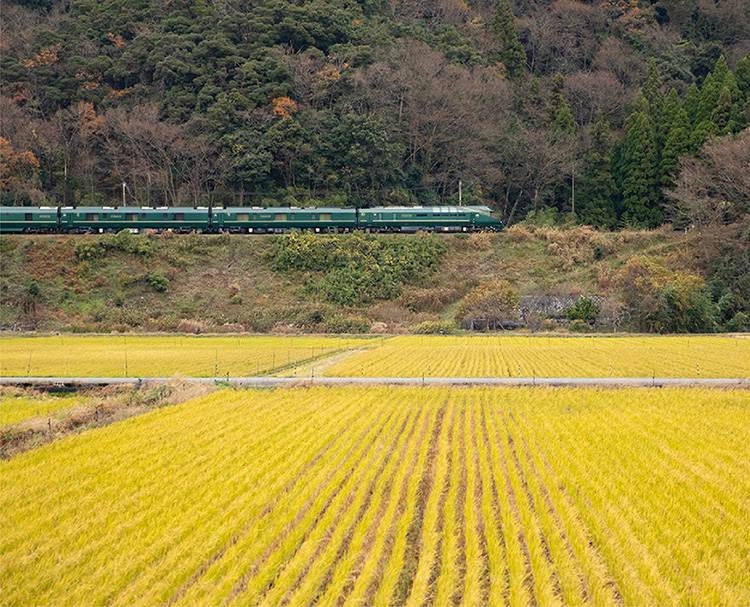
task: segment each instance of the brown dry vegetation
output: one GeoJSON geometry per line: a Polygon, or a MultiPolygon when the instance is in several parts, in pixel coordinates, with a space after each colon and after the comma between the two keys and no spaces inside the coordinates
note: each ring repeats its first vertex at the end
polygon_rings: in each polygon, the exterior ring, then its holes
{"type": "Polygon", "coordinates": [[[451,318],[457,303],[482,280],[508,279],[522,296],[610,295],[618,291],[613,279],[618,269],[634,255],[645,255],[672,269],[702,274],[704,269],[695,252],[695,235],[663,229],[649,232],[629,231],[606,233],[583,227],[569,229],[516,225],[499,234],[450,235],[442,237],[449,248],[438,271],[418,286],[405,286],[398,297],[358,307],[347,307],[332,303],[321,294],[309,289],[302,276],[274,271],[271,266],[274,236],[209,236],[164,234],[138,237],[149,241],[155,253],[150,258],[111,250],[103,259],[78,260],[73,252],[75,243],[97,241],[98,236],[18,236],[1,238],[4,261],[0,278],[4,305],[0,309],[0,322],[5,329],[96,331],[174,331],[186,333],[225,332],[312,332],[362,330],[376,322],[378,331],[401,332],[426,321],[451,318]],[[148,283],[149,274],[161,275],[169,280],[166,292],[156,292],[148,283]],[[39,294],[30,295],[32,282],[39,294]]]}
{"type": "MultiPolygon", "coordinates": [[[[146,383],[137,387],[115,385],[83,389],[78,392],[87,401],[52,415],[37,416],[17,423],[4,426],[0,429],[0,459],[5,459],[70,435],[105,426],[162,407],[181,403],[207,394],[217,389],[211,384],[185,381],[176,378],[167,383],[156,384],[146,383]]],[[[15,396],[36,399],[45,399],[46,393],[36,389],[28,389],[4,386],[0,392],[1,396],[15,396]]]]}

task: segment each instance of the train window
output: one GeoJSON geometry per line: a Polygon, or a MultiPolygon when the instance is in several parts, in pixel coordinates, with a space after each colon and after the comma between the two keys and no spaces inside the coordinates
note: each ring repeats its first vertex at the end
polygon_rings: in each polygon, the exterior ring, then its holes
{"type": "Polygon", "coordinates": [[[328,213],[324,213],[320,214],[320,220],[323,221],[331,221],[332,219],[332,214],[328,213]]]}
{"type": "Polygon", "coordinates": [[[184,213],[174,213],[172,217],[174,221],[175,220],[178,220],[183,221],[185,218],[184,213]]]}
{"type": "Polygon", "coordinates": [[[88,221],[98,221],[99,217],[100,216],[96,213],[86,213],[85,216],[85,220],[88,221]]]}
{"type": "Polygon", "coordinates": [[[25,213],[25,220],[27,221],[31,221],[32,219],[33,218],[31,213],[25,213]]]}
{"type": "Polygon", "coordinates": [[[145,220],[147,217],[146,213],[142,213],[141,215],[141,219],[145,220]]]}
{"type": "Polygon", "coordinates": [[[168,219],[168,215],[167,213],[163,213],[163,219],[166,219],[164,220],[168,219]]]}
{"type": "Polygon", "coordinates": [[[138,217],[136,213],[126,213],[125,216],[125,220],[128,221],[137,221],[138,217]]]}
{"type": "Polygon", "coordinates": [[[417,214],[417,217],[427,217],[427,214],[417,214]]]}
{"type": "Polygon", "coordinates": [[[241,222],[245,222],[249,220],[249,214],[247,213],[237,213],[236,218],[236,220],[241,222]]]}
{"type": "Polygon", "coordinates": [[[275,216],[274,220],[277,221],[285,221],[287,218],[285,213],[276,213],[275,216]]]}

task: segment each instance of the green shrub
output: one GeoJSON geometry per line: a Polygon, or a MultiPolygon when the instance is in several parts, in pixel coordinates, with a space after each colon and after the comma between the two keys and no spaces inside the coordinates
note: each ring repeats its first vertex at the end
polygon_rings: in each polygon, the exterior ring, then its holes
{"type": "Polygon", "coordinates": [[[569,329],[571,332],[582,333],[587,333],[591,331],[591,326],[584,321],[579,319],[576,319],[571,321],[569,325],[569,329]]]}
{"type": "Polygon", "coordinates": [[[639,329],[652,332],[667,333],[690,332],[706,332],[714,327],[715,306],[711,301],[704,282],[700,277],[686,272],[672,271],[660,264],[644,257],[633,257],[618,272],[616,281],[621,290],[621,297],[625,308],[639,329]]]}
{"type": "Polygon", "coordinates": [[[456,331],[456,324],[452,321],[443,320],[445,321],[425,321],[410,328],[410,332],[418,334],[450,334],[456,331]]]}
{"type": "Polygon", "coordinates": [[[78,242],[74,245],[74,255],[78,261],[89,261],[103,257],[109,251],[121,251],[125,253],[145,257],[151,257],[154,252],[151,243],[143,238],[134,236],[128,229],[124,229],[114,235],[103,235],[97,241],[89,242],[84,241],[78,242]]]}
{"type": "Polygon", "coordinates": [[[101,257],[107,252],[105,247],[100,241],[91,242],[81,241],[74,244],[74,255],[77,261],[91,261],[101,257]]]}
{"type": "Polygon", "coordinates": [[[157,273],[150,272],[145,275],[145,279],[148,285],[156,291],[159,292],[166,292],[169,286],[169,280],[164,276],[157,273]]]}
{"type": "Polygon", "coordinates": [[[742,332],[747,331],[750,327],[750,317],[746,314],[742,312],[737,312],[725,325],[726,330],[730,332],[742,332]]]}
{"type": "Polygon", "coordinates": [[[422,280],[426,274],[436,270],[447,248],[440,238],[429,235],[420,238],[392,237],[387,239],[380,237],[360,234],[336,235],[318,235],[294,231],[277,239],[273,255],[273,267],[277,272],[297,271],[322,274],[322,278],[311,276],[308,282],[308,293],[321,292],[329,301],[342,305],[356,305],[397,296],[403,284],[414,284],[422,280]]]}
{"type": "Polygon", "coordinates": [[[326,333],[364,333],[368,332],[371,326],[371,322],[367,319],[359,316],[337,315],[327,321],[325,329],[326,333]]]}
{"type": "Polygon", "coordinates": [[[572,321],[579,320],[592,325],[596,319],[599,310],[593,300],[582,295],[581,295],[578,301],[575,305],[567,308],[566,313],[567,318],[572,321]]]}
{"type": "Polygon", "coordinates": [[[518,315],[519,295],[515,288],[506,280],[499,280],[480,284],[467,294],[459,303],[456,314],[456,318],[464,323],[481,322],[485,328],[497,326],[501,326],[507,322],[516,320],[518,315]]]}

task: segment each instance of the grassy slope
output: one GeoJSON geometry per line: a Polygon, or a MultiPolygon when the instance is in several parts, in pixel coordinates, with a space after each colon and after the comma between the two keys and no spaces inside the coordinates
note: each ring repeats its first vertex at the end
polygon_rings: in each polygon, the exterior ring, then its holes
{"type": "Polygon", "coordinates": [[[651,255],[673,268],[701,272],[693,255],[692,236],[669,231],[600,233],[584,228],[565,230],[517,226],[498,235],[445,235],[449,249],[439,273],[426,278],[422,286],[406,286],[398,298],[361,309],[343,309],[305,291],[305,277],[294,273],[280,274],[270,268],[274,236],[219,236],[181,235],[141,236],[150,240],[155,254],[150,257],[110,250],[103,258],[79,262],[74,255],[74,244],[83,240],[95,242],[99,236],[41,235],[2,237],[2,252],[0,322],[6,328],[49,330],[67,329],[104,331],[137,329],[148,331],[233,330],[268,331],[293,324],[307,331],[325,331],[328,320],[345,315],[365,316],[383,330],[398,331],[425,320],[450,317],[458,300],[482,279],[506,278],[514,282],[522,295],[607,294],[613,271],[634,255],[651,255]],[[166,293],[156,292],[145,279],[150,272],[167,277],[170,282],[166,293]]]}

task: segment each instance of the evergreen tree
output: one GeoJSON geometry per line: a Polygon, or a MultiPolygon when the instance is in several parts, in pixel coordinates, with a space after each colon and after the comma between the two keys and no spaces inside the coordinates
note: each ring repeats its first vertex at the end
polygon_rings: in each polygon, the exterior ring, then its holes
{"type": "Polygon", "coordinates": [[[553,79],[551,100],[550,117],[550,123],[558,130],[569,135],[575,134],[576,125],[568,102],[564,95],[564,80],[562,75],[558,73],[553,79]]]}
{"type": "Polygon", "coordinates": [[[659,158],[659,185],[664,186],[671,186],[677,173],[679,157],[687,152],[690,134],[690,123],[687,113],[680,103],[677,93],[672,88],[662,109],[657,138],[657,146],[660,151],[659,158]]]}
{"type": "Polygon", "coordinates": [[[526,63],[526,53],[518,39],[514,16],[510,5],[509,0],[500,0],[491,27],[500,44],[500,58],[505,67],[508,77],[517,82],[523,81],[526,63]]]}
{"type": "Polygon", "coordinates": [[[711,117],[711,122],[716,125],[719,134],[726,134],[726,129],[729,124],[733,105],[732,96],[728,86],[725,85],[722,89],[716,106],[713,111],[711,117]]]}
{"type": "Polygon", "coordinates": [[[710,137],[718,134],[718,126],[708,118],[699,123],[693,130],[690,136],[688,152],[697,156],[706,140],[710,137]]]}
{"type": "Polygon", "coordinates": [[[721,91],[721,87],[714,82],[713,73],[707,75],[701,88],[701,96],[696,111],[696,117],[693,124],[697,125],[709,119],[718,100],[719,95],[721,91]]]}
{"type": "Polygon", "coordinates": [[[604,228],[613,228],[616,223],[616,215],[614,201],[617,190],[615,182],[610,169],[610,124],[604,120],[601,111],[598,111],[594,125],[591,132],[591,145],[586,158],[587,168],[581,180],[581,210],[580,215],[582,223],[604,228]]]}
{"type": "Polygon", "coordinates": [[[721,86],[725,83],[727,76],[731,73],[729,69],[724,55],[721,55],[717,61],[713,73],[712,73],[714,81],[721,86]]]}
{"type": "Polygon", "coordinates": [[[662,85],[658,73],[655,60],[652,59],[649,64],[646,78],[640,90],[648,103],[653,116],[657,116],[660,111],[664,98],[662,92],[662,85]]]}
{"type": "Polygon", "coordinates": [[[739,62],[734,74],[736,82],[741,93],[746,98],[750,98],[750,54],[748,54],[739,62]]]}
{"type": "Polygon", "coordinates": [[[542,94],[540,81],[538,77],[533,77],[526,89],[525,93],[522,97],[523,109],[525,117],[528,123],[540,128],[544,127],[545,117],[544,107],[545,103],[542,94]]]}
{"type": "Polygon", "coordinates": [[[714,71],[705,78],[701,93],[701,97],[697,113],[697,124],[710,119],[718,103],[721,93],[731,74],[728,69],[726,61],[723,54],[717,62],[714,71]]]}
{"type": "MultiPolygon", "coordinates": [[[[657,179],[658,170],[654,127],[648,112],[641,110],[631,117],[622,145],[621,171],[624,176],[622,184],[622,219],[627,223],[637,227],[654,227],[660,223],[662,216],[658,207],[659,193],[657,179]]],[[[636,104],[648,109],[648,103],[636,104]]]]}
{"type": "Polygon", "coordinates": [[[700,89],[694,81],[687,90],[683,106],[687,114],[691,124],[695,124],[697,120],[698,107],[700,103],[701,94],[700,89]]]}

